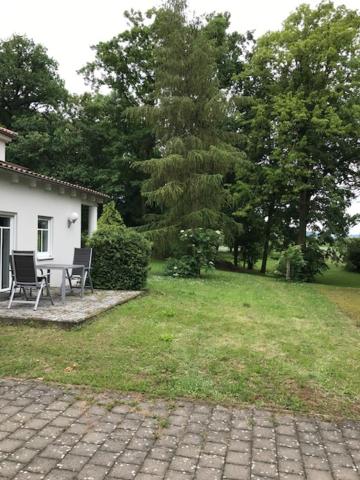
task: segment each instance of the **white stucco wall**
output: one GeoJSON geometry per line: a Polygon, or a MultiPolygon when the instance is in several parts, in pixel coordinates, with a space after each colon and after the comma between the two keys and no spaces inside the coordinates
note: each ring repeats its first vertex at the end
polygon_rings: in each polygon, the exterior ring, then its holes
{"type": "MultiPolygon", "coordinates": [[[[35,182],[30,178],[22,175],[14,176],[0,169],[0,214],[11,214],[13,218],[13,239],[12,248],[22,250],[37,250],[37,229],[38,215],[52,218],[51,258],[39,260],[38,263],[72,263],[74,248],[80,246],[81,240],[81,204],[96,206],[96,202],[84,199],[84,195],[80,192],[65,190],[57,185],[35,182]],[[68,218],[74,211],[79,215],[79,219],[68,228],[68,218]],[[51,191],[45,190],[51,188],[51,191]]],[[[52,285],[60,285],[60,273],[53,270],[51,280],[52,285]]]]}

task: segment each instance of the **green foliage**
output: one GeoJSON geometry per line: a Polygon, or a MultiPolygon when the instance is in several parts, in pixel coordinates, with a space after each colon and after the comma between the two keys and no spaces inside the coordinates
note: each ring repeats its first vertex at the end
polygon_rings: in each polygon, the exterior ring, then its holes
{"type": "Polygon", "coordinates": [[[293,241],[305,247],[307,230],[315,231],[321,238],[346,234],[351,218],[346,213],[358,180],[358,139],[360,135],[359,110],[360,46],[359,41],[360,17],[358,13],[343,6],[336,7],[332,2],[324,1],[313,9],[308,5],[304,4],[288,17],[279,31],[269,32],[259,38],[245,69],[238,77],[239,90],[242,96],[236,99],[239,113],[235,123],[243,136],[244,147],[249,161],[237,178],[239,190],[250,189],[249,203],[263,217],[265,224],[264,254],[271,239],[283,238],[285,246],[293,241]]]}
{"type": "Polygon", "coordinates": [[[223,241],[223,237],[220,231],[216,231],[209,229],[200,228],[194,229],[181,230],[179,238],[182,248],[179,253],[178,258],[172,258],[167,262],[165,271],[167,275],[178,277],[193,277],[200,276],[202,269],[208,270],[214,268],[216,255],[219,247],[223,241]]]}
{"type": "Polygon", "coordinates": [[[224,176],[232,167],[239,157],[237,150],[224,137],[224,127],[230,112],[229,103],[219,88],[217,76],[217,51],[206,30],[198,19],[187,21],[185,2],[172,0],[156,11],[154,24],[155,34],[154,69],[154,105],[134,110],[133,116],[144,118],[155,132],[158,148],[158,155],[137,165],[149,178],[145,180],[142,190],[147,202],[153,213],[149,220],[149,228],[164,237],[174,229],[203,227],[216,228],[223,223],[221,210],[225,199],[224,176]]]}
{"type": "Polygon", "coordinates": [[[308,239],[305,249],[303,253],[305,264],[302,270],[302,274],[304,281],[313,281],[316,275],[323,274],[328,268],[326,261],[326,251],[322,249],[318,242],[314,239],[308,239]]]}
{"type": "Polygon", "coordinates": [[[289,280],[293,280],[297,281],[303,279],[302,275],[302,271],[305,265],[304,257],[300,246],[296,245],[290,245],[286,250],[282,252],[278,263],[277,272],[284,276],[289,280]]]}
{"type": "Polygon", "coordinates": [[[87,244],[94,249],[92,273],[95,288],[111,289],[118,290],[138,290],[144,288],[146,284],[147,275],[151,252],[151,243],[139,233],[124,226],[121,216],[117,211],[114,203],[111,202],[105,206],[103,215],[99,218],[98,228],[90,238],[87,244]]]}
{"type": "Polygon", "coordinates": [[[360,238],[352,238],[354,239],[349,239],[347,242],[347,249],[345,255],[345,259],[346,269],[350,271],[359,272],[360,272],[360,238]]]}
{"type": "Polygon", "coordinates": [[[45,113],[53,110],[66,98],[66,92],[63,81],[59,78],[57,71],[58,66],[56,61],[49,57],[45,47],[29,39],[25,36],[15,35],[8,39],[0,41],[0,123],[9,128],[14,128],[14,120],[22,116],[41,111],[45,113]]]}
{"type": "Polygon", "coordinates": [[[193,256],[189,255],[184,255],[179,258],[171,258],[166,262],[165,269],[165,275],[175,277],[183,277],[185,278],[196,277],[199,275],[198,270],[198,264],[196,260],[193,256]]]}
{"type": "Polygon", "coordinates": [[[98,229],[110,226],[111,227],[125,227],[123,220],[120,213],[117,209],[114,200],[104,205],[103,211],[101,216],[98,222],[98,229]]]}
{"type": "Polygon", "coordinates": [[[286,277],[287,280],[302,281],[310,282],[314,280],[315,276],[324,272],[328,268],[325,259],[325,253],[314,239],[307,242],[305,250],[304,250],[298,245],[290,245],[286,250],[281,253],[277,269],[277,272],[286,277]]]}

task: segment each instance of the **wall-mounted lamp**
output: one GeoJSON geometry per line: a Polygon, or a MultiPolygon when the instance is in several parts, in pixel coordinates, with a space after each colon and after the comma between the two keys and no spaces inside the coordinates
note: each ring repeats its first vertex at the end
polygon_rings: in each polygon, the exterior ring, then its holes
{"type": "Polygon", "coordinates": [[[77,221],[79,217],[78,213],[74,212],[69,216],[68,221],[68,228],[77,221]]]}

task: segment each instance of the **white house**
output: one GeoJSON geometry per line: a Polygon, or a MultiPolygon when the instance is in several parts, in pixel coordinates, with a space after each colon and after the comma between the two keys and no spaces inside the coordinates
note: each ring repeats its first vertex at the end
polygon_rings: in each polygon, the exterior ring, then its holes
{"type": "MultiPolygon", "coordinates": [[[[15,133],[0,126],[0,292],[8,290],[10,285],[9,276],[9,256],[12,250],[33,250],[37,252],[38,263],[72,263],[74,247],[79,247],[81,243],[81,220],[82,210],[88,213],[88,229],[90,234],[96,229],[98,204],[102,203],[107,197],[105,194],[36,173],[21,166],[6,162],[5,157],[6,144],[16,137],[15,133]]],[[[52,280],[53,285],[59,284],[60,280],[55,271],[52,280]]]]}

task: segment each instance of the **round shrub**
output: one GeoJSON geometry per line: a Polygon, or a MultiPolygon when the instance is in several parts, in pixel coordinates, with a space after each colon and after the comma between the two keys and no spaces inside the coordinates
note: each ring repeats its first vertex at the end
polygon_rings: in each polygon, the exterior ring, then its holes
{"type": "Polygon", "coordinates": [[[347,246],[345,256],[345,264],[347,270],[356,272],[360,272],[360,238],[352,238],[347,241],[347,246]]]}
{"type": "Polygon", "coordinates": [[[91,237],[89,241],[89,246],[93,248],[93,258],[92,275],[95,288],[119,290],[138,290],[144,288],[146,283],[151,251],[151,243],[139,233],[121,226],[113,225],[109,225],[100,227],[91,237]]]}
{"type": "Polygon", "coordinates": [[[325,253],[315,241],[308,241],[304,252],[299,245],[290,245],[286,250],[281,253],[277,270],[278,273],[284,276],[289,280],[310,282],[313,281],[315,276],[322,273],[328,268],[325,259],[325,253]]]}
{"type": "Polygon", "coordinates": [[[216,255],[219,247],[223,241],[222,233],[218,230],[200,228],[189,229],[180,231],[179,239],[182,246],[179,250],[179,254],[177,258],[170,258],[167,263],[165,269],[165,274],[174,277],[199,277],[202,269],[207,270],[214,268],[216,255]]]}

